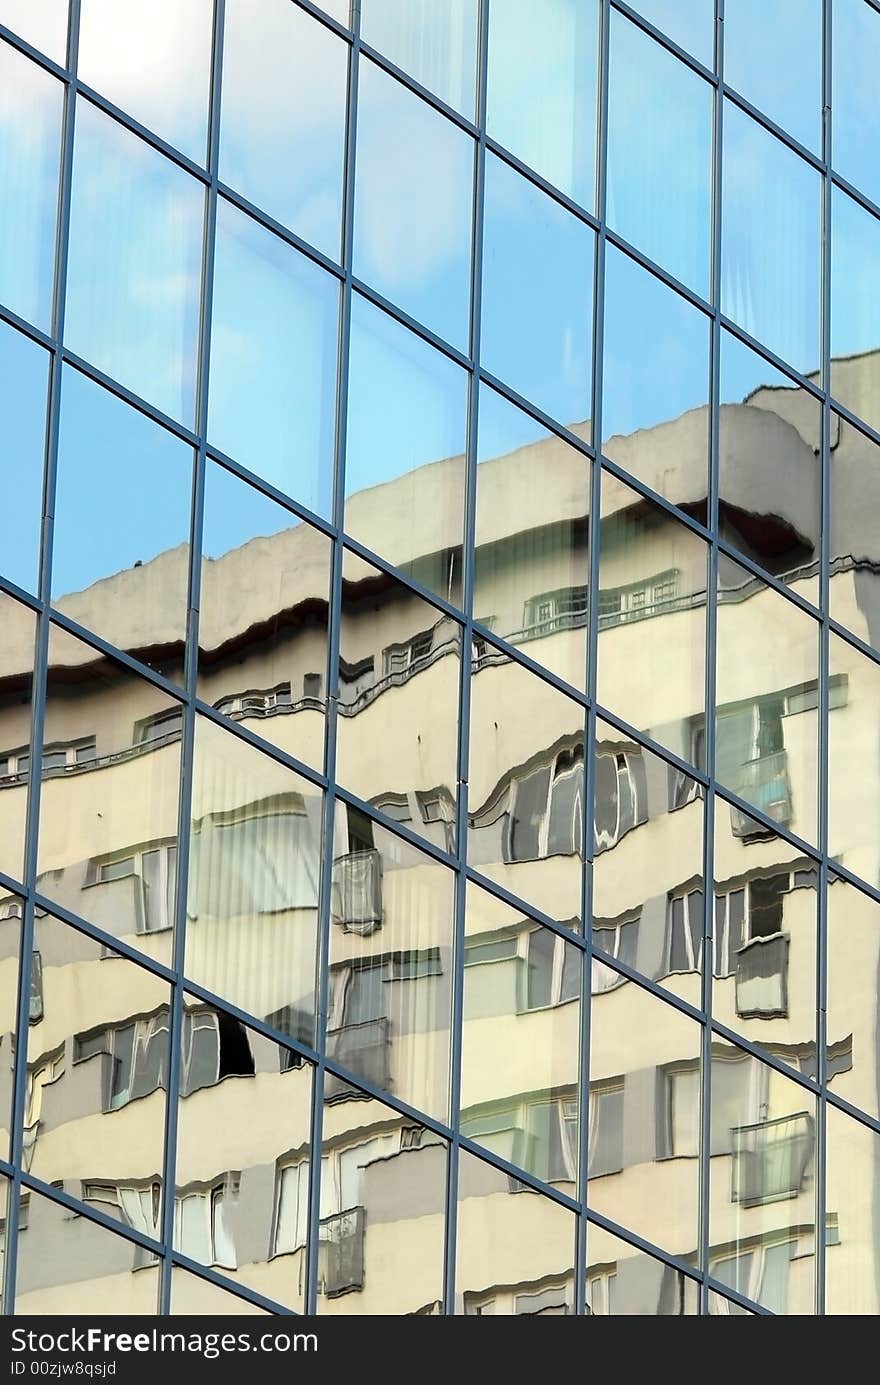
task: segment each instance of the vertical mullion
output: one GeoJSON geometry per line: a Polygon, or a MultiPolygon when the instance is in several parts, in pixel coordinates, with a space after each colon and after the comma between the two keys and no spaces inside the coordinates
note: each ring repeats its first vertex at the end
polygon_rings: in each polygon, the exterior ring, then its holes
{"type": "Polygon", "coordinates": [[[707,504],[707,518],[711,539],[709,547],[706,596],[704,741],[708,779],[703,813],[703,944],[701,990],[701,1005],[704,1013],[701,1040],[699,1175],[699,1228],[700,1312],[707,1315],[711,1210],[711,1107],[714,922],[715,725],[717,646],[717,623],[719,490],[720,378],[721,331],[720,324],[722,182],[723,76],[724,0],[716,0],[714,35],[714,61],[717,83],[714,89],[711,188],[711,318],[709,403],[710,413],[710,441],[707,504]]]}
{"type": "Polygon", "coordinates": [[[831,221],[832,195],[831,171],[832,155],[832,0],[824,0],[822,22],[822,152],[823,156],[821,262],[821,382],[823,389],[821,428],[820,606],[822,619],[819,631],[818,704],[818,844],[821,856],[817,908],[816,1035],[819,1094],[817,1110],[815,1268],[815,1313],[823,1316],[825,1309],[825,1287],[827,1132],[827,969],[828,965],[827,898],[829,881],[828,858],[828,788],[829,686],[830,530],[831,422],[829,397],[831,386],[831,221]]]}
{"type": "Polygon", "coordinates": [[[474,145],[469,350],[473,365],[468,384],[468,402],[462,580],[462,607],[465,617],[461,630],[458,708],[456,850],[458,868],[456,877],[453,955],[453,982],[449,1078],[449,1121],[453,1134],[447,1154],[447,1173],[444,1260],[444,1314],[455,1314],[461,1072],[464,984],[464,948],[467,894],[468,801],[476,522],[476,503],[480,377],[481,300],[484,229],[489,7],[490,0],[480,0],[476,63],[476,121],[480,134],[474,145]]]}
{"type": "Polygon", "coordinates": [[[335,823],[335,775],[338,713],[338,672],[342,614],[343,544],[349,365],[350,353],[357,111],[360,50],[360,0],[352,0],[352,41],[350,46],[346,112],[342,260],[344,275],[341,286],[337,364],[333,498],[334,541],[332,554],[328,638],[328,686],[325,752],[325,771],[327,778],[322,827],[321,879],[316,966],[316,1047],[319,1062],[313,1072],[311,1123],[309,1199],[305,1312],[313,1315],[317,1310],[325,1068],[329,986],[330,921],[335,823]]]}
{"type": "Polygon", "coordinates": [[[59,170],[54,271],[52,330],[54,345],[50,359],[44,468],[44,491],[39,582],[40,611],[37,617],[32,684],[31,745],[23,875],[26,891],[23,921],[21,931],[13,1091],[11,1159],[13,1168],[6,1219],[5,1269],[3,1290],[5,1314],[14,1313],[27,1077],[30,989],[35,930],[35,906],[43,736],[50,627],[51,567],[63,365],[62,351],[66,298],[74,135],[77,92],[76,81],[80,18],[80,0],[70,0],[67,51],[68,80],[65,87],[59,170]]]}
{"type": "Polygon", "coordinates": [[[611,0],[599,0],[597,63],[596,210],[599,223],[594,250],[592,409],[591,435],[595,456],[591,464],[590,485],[588,616],[585,671],[587,699],[585,734],[584,855],[582,902],[584,948],[582,958],[579,1084],[580,1128],[578,1171],[578,1197],[582,1207],[578,1219],[575,1261],[575,1313],[585,1314],[589,1184],[590,1045],[592,997],[592,924],[596,718],[601,537],[601,467],[606,227],[609,69],[611,0]]]}
{"type": "Polygon", "coordinates": [[[159,1312],[165,1316],[171,1312],[172,1264],[176,1171],[176,1153],[180,1090],[184,994],[186,911],[190,837],[189,828],[192,794],[196,720],[194,701],[198,683],[198,626],[200,595],[201,537],[204,491],[217,204],[220,116],[225,0],[215,0],[212,40],[208,162],[209,181],[206,192],[202,261],[196,431],[200,441],[194,459],[190,543],[188,616],[184,679],[187,697],[183,710],[178,817],[178,863],[172,962],[175,973],[172,993],[163,1171],[163,1249],[159,1312]]]}

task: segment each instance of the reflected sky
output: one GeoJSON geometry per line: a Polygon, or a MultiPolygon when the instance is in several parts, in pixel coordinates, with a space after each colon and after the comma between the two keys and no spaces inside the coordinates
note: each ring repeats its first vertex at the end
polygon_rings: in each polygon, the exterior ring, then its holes
{"type": "Polygon", "coordinates": [[[35,592],[38,576],[45,419],[48,385],[48,355],[44,350],[4,323],[0,323],[0,416],[3,420],[3,441],[0,445],[0,487],[8,520],[0,561],[0,573],[23,587],[35,592]]]}
{"type": "Polygon", "coordinates": [[[806,147],[817,153],[821,152],[822,58],[822,0],[733,0],[724,7],[724,80],[806,147]]]}
{"type": "Polygon", "coordinates": [[[380,51],[424,86],[466,116],[473,118],[476,76],[475,72],[479,0],[428,0],[427,4],[413,6],[410,0],[361,0],[361,36],[364,42],[380,51]]]}

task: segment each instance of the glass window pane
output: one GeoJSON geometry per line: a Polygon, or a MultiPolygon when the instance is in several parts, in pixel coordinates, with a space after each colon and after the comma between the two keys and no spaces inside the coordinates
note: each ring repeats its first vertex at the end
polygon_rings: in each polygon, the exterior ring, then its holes
{"type": "Polygon", "coordinates": [[[822,0],[736,0],[728,0],[724,12],[724,80],[805,146],[817,153],[821,151],[822,64],[822,0]]]}
{"type": "Polygon", "coordinates": [[[171,1315],[224,1317],[231,1316],[269,1316],[268,1312],[234,1293],[221,1288],[215,1284],[177,1266],[172,1270],[171,1315]]]}
{"type": "Polygon", "coordinates": [[[24,852],[30,759],[31,713],[36,627],[35,615],[32,611],[6,594],[0,594],[0,628],[3,632],[0,666],[3,675],[0,696],[5,738],[0,749],[0,869],[15,879],[24,880],[24,852]]]}
{"type": "Polygon", "coordinates": [[[357,168],[355,192],[353,272],[377,291],[459,349],[468,350],[471,224],[474,140],[391,77],[367,60],[360,63],[358,97],[357,168]]]}
{"type": "Polygon", "coordinates": [[[831,321],[831,392],[846,406],[875,428],[880,427],[880,389],[878,385],[877,366],[880,332],[872,305],[880,289],[880,221],[840,190],[832,188],[831,321]]]}
{"type": "Polygon", "coordinates": [[[847,421],[832,411],[831,416],[831,464],[830,487],[831,572],[829,592],[830,615],[872,646],[880,649],[880,629],[877,619],[878,558],[876,526],[873,518],[880,500],[880,447],[847,421]]]}
{"type": "Polygon", "coordinates": [[[867,1038],[877,1033],[878,1017],[877,967],[880,956],[880,905],[845,880],[830,876],[827,898],[828,938],[827,1025],[827,1075],[834,1092],[876,1119],[880,1113],[875,1067],[873,1041],[867,1038]]]}
{"type": "Polygon", "coordinates": [[[460,601],[461,558],[464,512],[467,375],[460,367],[356,293],[352,299],[345,479],[346,497],[344,521],[346,532],[449,601],[460,601]]]}
{"type": "Polygon", "coordinates": [[[347,62],[347,45],[289,0],[267,0],[255,7],[250,0],[228,0],[225,10],[220,151],[220,178],[267,213],[337,260],[340,252],[347,62]]]}
{"type": "Polygon", "coordinates": [[[587,1311],[592,1315],[615,1316],[694,1316],[699,1314],[699,1281],[660,1261],[592,1223],[587,1230],[588,1246],[586,1278],[587,1311]]]}
{"type": "Polygon", "coordinates": [[[640,14],[709,68],[713,67],[714,27],[714,0],[687,0],[683,5],[682,0],[639,0],[637,8],[640,14]]]}
{"type": "Polygon", "coordinates": [[[65,335],[68,347],[174,418],[189,424],[194,416],[204,196],[202,185],[84,99],[77,103],[65,335]]]}
{"type": "MultiPolygon", "coordinates": [[[[698,1007],[701,1003],[700,978],[702,963],[703,906],[702,893],[703,808],[702,791],[691,777],[629,741],[602,720],[597,722],[595,793],[595,854],[593,864],[593,946],[659,982],[698,1007]]],[[[594,978],[594,992],[603,991],[624,980],[618,973],[607,967],[594,978]]]]}
{"type": "Polygon", "coordinates": [[[590,1206],[685,1261],[696,1261],[699,1185],[696,1134],[698,1127],[700,1026],[633,982],[593,997],[591,1020],[590,1116],[590,1206]],[[680,1075],[693,1073],[693,1080],[680,1087],[680,1075]]]}
{"type": "Polygon", "coordinates": [[[574,1312],[574,1252],[575,1218],[565,1207],[533,1191],[498,1169],[464,1150],[459,1155],[457,1252],[456,1267],[456,1313],[468,1316],[495,1315],[566,1315],[574,1312]]]}
{"type": "Polygon", "coordinates": [[[447,103],[472,118],[474,109],[478,0],[406,0],[361,0],[361,36],[364,42],[377,49],[447,103]]]}
{"type": "Polygon", "coordinates": [[[60,65],[66,65],[68,14],[68,0],[18,0],[0,0],[0,22],[46,54],[60,65]]]}
{"type": "MultiPolygon", "coordinates": [[[[372,825],[373,847],[367,845],[358,829],[370,821],[339,804],[336,812],[329,954],[328,1056],[372,1085],[393,1092],[401,1100],[444,1121],[448,1118],[448,1080],[453,971],[454,876],[450,870],[420,853],[380,825],[372,825]]],[[[328,1077],[324,1094],[340,1102],[352,1098],[352,1089],[336,1077],[328,1077]]]]}
{"type": "Polygon", "coordinates": [[[410,827],[444,849],[453,851],[457,777],[458,695],[462,635],[456,622],[419,598],[409,588],[373,568],[351,553],[345,552],[339,658],[339,692],[336,775],[341,784],[384,811],[388,802],[397,803],[403,795],[413,796],[410,827]]]}
{"type": "Polygon", "coordinates": [[[810,1074],[815,1071],[816,1035],[816,973],[818,866],[764,826],[718,796],[716,800],[714,857],[715,891],[713,918],[713,1017],[796,1069],[810,1074]]]}
{"type": "Polygon", "coordinates": [[[3,434],[0,443],[0,487],[4,496],[5,524],[0,563],[0,573],[24,588],[35,591],[38,578],[45,440],[45,425],[48,390],[48,354],[24,335],[3,323],[0,327],[0,416],[3,420],[3,434]]]}
{"type": "Polygon", "coordinates": [[[347,1085],[341,1102],[335,1089],[329,1091],[324,1105],[320,1237],[318,1252],[318,1311],[323,1317],[443,1313],[443,1267],[447,1149],[445,1142],[410,1118],[403,1117],[379,1101],[347,1085]]]}
{"type": "Polygon", "coordinates": [[[721,536],[817,605],[818,601],[821,411],[818,401],[729,333],[722,331],[720,361],[719,467],[719,522],[721,536]]]}
{"type": "Polygon", "coordinates": [[[163,932],[153,933],[148,912],[143,855],[152,849],[173,850],[177,842],[181,721],[171,722],[168,734],[156,739],[141,738],[141,726],[180,711],[179,705],[141,678],[55,626],[50,633],[38,858],[39,889],[58,903],[170,966],[171,937],[166,919],[163,932]],[[107,865],[124,857],[132,867],[123,877],[107,865]],[[55,769],[46,753],[64,750],[65,768],[55,769]],[[76,758],[76,748],[91,747],[91,759],[76,758]]]}
{"type": "Polygon", "coordinates": [[[471,698],[468,859],[471,865],[553,919],[580,922],[582,905],[584,708],[486,643],[486,655],[473,660],[471,698]]]}
{"type": "Polygon", "coordinates": [[[197,719],[191,817],[185,969],[189,978],[295,1038],[312,1044],[314,1019],[314,978],[320,858],[322,798],[320,791],[283,765],[206,719],[197,719]]]}
{"type": "MultiPolygon", "coordinates": [[[[0,896],[0,1020],[5,1036],[14,1034],[17,1027],[17,1006],[21,928],[24,912],[24,900],[3,890],[0,896]]],[[[13,1045],[7,1041],[0,1056],[0,1153],[4,1159],[11,1157],[10,1140],[12,1109],[14,1054],[13,1045]]],[[[45,1014],[45,1004],[42,984],[41,957],[35,954],[31,966],[31,992],[38,999],[41,1013],[45,1014]]],[[[34,1015],[39,1011],[33,1005],[34,1015]]],[[[6,1209],[0,1206],[0,1215],[6,1209]]]]}
{"type": "Polygon", "coordinates": [[[63,85],[4,42],[0,41],[0,184],[4,192],[0,208],[0,302],[44,330],[50,330],[52,317],[63,85]]]}
{"type": "Polygon", "coordinates": [[[297,1224],[305,1234],[306,1221],[286,1221],[285,1195],[291,1170],[300,1170],[304,1206],[308,1203],[310,1121],[312,1070],[307,1062],[291,1066],[288,1051],[221,1010],[212,1010],[186,995],[184,1011],[177,1138],[176,1215],[178,1247],[201,1262],[219,1269],[225,1276],[295,1310],[302,1311],[305,1286],[306,1235],[296,1235],[297,1224]],[[196,1039],[211,1034],[214,1047],[213,1070],[199,1073],[196,1039]]]}
{"type": "Polygon", "coordinates": [[[208,429],[213,444],[314,512],[328,514],[332,489],[338,305],[338,281],[230,204],[219,199],[212,327],[211,376],[208,429]]]}
{"type": "Polygon", "coordinates": [[[839,862],[872,885],[877,881],[877,825],[880,818],[880,784],[873,768],[873,737],[880,713],[880,665],[832,633],[829,638],[829,674],[835,697],[829,708],[828,727],[829,794],[828,811],[828,850],[839,862]]]}
{"type": "Polygon", "coordinates": [[[75,370],[65,366],[62,384],[62,400],[53,546],[52,600],[61,610],[117,646],[167,670],[169,660],[168,645],[176,646],[181,675],[186,628],[193,449],[75,370]]]}
{"type": "Polygon", "coordinates": [[[476,511],[475,618],[509,643],[526,645],[526,654],[578,688],[585,687],[590,460],[487,386],[480,391],[476,511]]]}
{"type": "Polygon", "coordinates": [[[880,170],[877,157],[880,146],[880,109],[876,100],[876,75],[880,44],[880,16],[874,7],[863,0],[832,0],[832,99],[834,115],[832,131],[833,149],[832,160],[835,170],[876,202],[880,200],[880,170]]]}
{"type": "Polygon", "coordinates": [[[723,1104],[726,1120],[724,1131],[718,1130],[712,1153],[709,1228],[709,1273],[716,1279],[777,1314],[813,1314],[814,1308],[815,1244],[815,1099],[811,1092],[732,1045],[713,1042],[711,1102],[723,1104]],[[731,1081],[731,1068],[740,1069],[737,1081],[731,1081]]]}
{"type": "Polygon", "coordinates": [[[720,782],[772,819],[809,841],[816,840],[818,705],[809,693],[818,685],[818,624],[793,604],[725,556],[720,554],[718,576],[715,773],[720,782]]]}
{"type": "Polygon", "coordinates": [[[161,1239],[161,1198],[171,991],[167,983],[89,937],[47,914],[36,919],[34,943],[41,959],[45,1004],[42,1018],[29,1026],[27,1038],[28,1079],[25,1115],[26,1164],[30,1172],[45,1181],[64,1179],[64,1188],[154,1239],[161,1239]],[[147,1189],[146,1210],[141,1204],[139,1190],[147,1189]],[[101,1183],[100,1196],[92,1185],[101,1183]],[[133,1202],[124,1197],[131,1189],[133,1202]]]}
{"type": "Polygon", "coordinates": [[[208,460],[205,481],[199,628],[199,694],[219,711],[289,753],[319,769],[323,766],[327,673],[327,636],[331,551],[327,537],[219,465],[208,460]]]}
{"type": "Polygon", "coordinates": [[[588,439],[590,413],[594,234],[591,229],[498,158],[489,153],[486,164],[481,356],[484,367],[559,421],[588,439]]]}
{"type": "Polygon", "coordinates": [[[82,0],[79,31],[78,76],[140,122],[198,162],[205,162],[212,37],[213,0],[189,0],[185,5],[173,0],[150,0],[150,4],[119,5],[116,0],[82,0]]]}
{"type": "Polygon", "coordinates": [[[608,131],[608,220],[612,228],[705,298],[709,295],[710,185],[712,124],[712,87],[616,11],[611,14],[608,131]]]}
{"type": "Polygon", "coordinates": [[[705,612],[707,546],[703,540],[610,474],[603,473],[599,603],[598,694],[600,703],[684,758],[701,767],[702,743],[698,735],[704,708],[705,612]]]}
{"type": "Polygon", "coordinates": [[[723,113],[723,145],[721,310],[801,372],[814,372],[819,365],[820,284],[820,203],[821,179],[818,172],[728,100],[723,113]]]}
{"type": "Polygon", "coordinates": [[[603,446],[606,454],[656,491],[704,520],[707,489],[709,415],[709,318],[619,250],[608,245],[605,264],[605,324],[603,370],[603,446]]]}
{"type": "Polygon", "coordinates": [[[68,1208],[34,1192],[27,1193],[27,1227],[19,1237],[16,1287],[15,1314],[37,1317],[89,1315],[100,1302],[102,1316],[154,1316],[158,1312],[159,1266],[131,1241],[108,1230],[85,1217],[72,1216],[68,1208]]]}
{"type": "Polygon", "coordinates": [[[583,956],[577,947],[469,883],[467,892],[466,939],[483,944],[507,937],[515,941],[515,955],[465,969],[463,1011],[461,1113],[462,1132],[545,1182],[560,1185],[569,1196],[576,1196],[578,1157],[578,1039],[580,1020],[580,984],[570,996],[563,991],[562,977],[567,957],[575,967],[583,956]]]}
{"type": "Polygon", "coordinates": [[[590,0],[585,5],[576,0],[552,0],[538,8],[526,0],[503,0],[490,6],[487,111],[487,133],[576,201],[592,211],[595,192],[597,48],[599,7],[590,0]]]}
{"type": "Polygon", "coordinates": [[[876,1316],[880,1299],[874,1227],[874,1202],[880,1169],[880,1135],[830,1105],[827,1110],[828,1249],[826,1253],[826,1288],[825,1313],[876,1316]]]}

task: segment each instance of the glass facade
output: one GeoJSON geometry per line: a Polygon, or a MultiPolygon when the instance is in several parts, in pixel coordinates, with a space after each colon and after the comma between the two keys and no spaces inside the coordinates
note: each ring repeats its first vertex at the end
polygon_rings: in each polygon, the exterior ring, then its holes
{"type": "Polygon", "coordinates": [[[122,6],[103,0],[0,0],[0,482],[6,519],[0,564],[0,1251],[6,1312],[422,1314],[880,1314],[880,431],[879,7],[866,0],[609,0],[213,0],[122,6]]]}

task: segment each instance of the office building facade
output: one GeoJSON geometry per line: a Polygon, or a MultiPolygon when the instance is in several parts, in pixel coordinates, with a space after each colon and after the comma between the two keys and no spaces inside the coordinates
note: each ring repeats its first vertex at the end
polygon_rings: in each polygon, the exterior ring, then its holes
{"type": "Polygon", "coordinates": [[[7,1313],[561,1315],[876,1314],[880,1309],[880,371],[880,122],[875,99],[880,7],[871,0],[276,0],[0,0],[0,458],[5,524],[0,556],[0,1180],[4,1303],[7,1313]]]}

